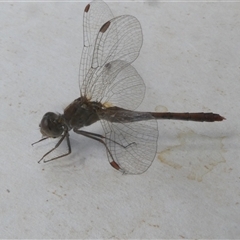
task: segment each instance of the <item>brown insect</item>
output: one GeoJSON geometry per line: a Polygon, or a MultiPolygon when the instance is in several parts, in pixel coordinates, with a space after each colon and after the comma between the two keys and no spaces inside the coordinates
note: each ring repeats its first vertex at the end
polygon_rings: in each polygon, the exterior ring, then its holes
{"type": "Polygon", "coordinates": [[[48,138],[60,138],[55,147],[45,154],[39,161],[48,162],[71,154],[71,148],[69,136],[69,131],[73,130],[74,132],[101,142],[106,148],[109,161],[114,168],[124,173],[131,174],[138,174],[142,173],[148,169],[155,157],[157,149],[158,131],[157,119],[165,119],[184,120],[204,122],[222,121],[225,118],[216,113],[202,113],[204,112],[190,113],[152,112],[144,112],[132,111],[139,106],[143,99],[145,91],[145,86],[143,80],[136,70],[131,64],[138,56],[142,45],[142,30],[139,22],[135,17],[128,15],[119,16],[114,18],[108,6],[103,1],[93,1],[85,7],[83,23],[84,45],[81,60],[79,76],[80,82],[80,97],[75,100],[65,109],[63,114],[58,114],[51,112],[46,113],[43,117],[39,126],[43,137],[39,142],[48,138]],[[54,150],[62,143],[65,138],[68,145],[68,152],[64,154],[48,160],[43,160],[46,156],[54,150]],[[103,127],[105,134],[104,136],[94,133],[81,130],[81,128],[91,125],[99,120],[103,127]]]}

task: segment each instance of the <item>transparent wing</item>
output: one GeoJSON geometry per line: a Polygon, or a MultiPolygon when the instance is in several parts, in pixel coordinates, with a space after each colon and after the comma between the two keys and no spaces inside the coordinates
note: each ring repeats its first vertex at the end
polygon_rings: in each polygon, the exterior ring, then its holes
{"type": "Polygon", "coordinates": [[[139,106],[143,99],[145,94],[145,85],[143,80],[134,67],[123,61],[116,60],[110,63],[106,67],[106,64],[104,68],[101,75],[102,81],[97,81],[92,87],[92,89],[94,100],[97,100],[103,103],[106,107],[111,106],[116,106],[131,110],[135,109],[139,106]]]}
{"type": "MultiPolygon", "coordinates": [[[[140,174],[146,171],[151,165],[155,157],[157,149],[158,132],[158,128],[157,122],[155,119],[151,120],[138,122],[124,123],[111,123],[105,120],[101,120],[102,125],[104,129],[107,138],[106,143],[110,151],[113,156],[114,160],[119,166],[121,171],[126,174],[140,174]]],[[[113,160],[107,151],[109,162],[112,162],[113,160]]]]}
{"type": "MultiPolygon", "coordinates": [[[[134,67],[130,65],[129,65],[122,70],[120,68],[119,72],[116,77],[114,75],[113,77],[110,84],[106,85],[102,92],[103,99],[101,100],[104,105],[106,106],[110,105],[116,106],[130,110],[134,110],[139,106],[143,99],[145,94],[145,85],[143,80],[134,67]]],[[[109,73],[108,75],[109,77],[113,74],[109,73]]],[[[112,65],[116,64],[118,63],[113,62],[112,65]]]]}
{"type": "MultiPolygon", "coordinates": [[[[102,2],[93,2],[85,8],[84,17],[84,47],[82,55],[80,69],[81,91],[81,95],[87,97],[89,100],[102,102],[106,107],[114,105],[132,110],[139,106],[144,96],[145,90],[145,86],[143,80],[131,64],[138,56],[142,45],[142,30],[139,22],[134,16],[125,15],[113,18],[110,9],[102,2]]],[[[101,120],[106,136],[106,143],[115,161],[124,173],[133,174],[139,174],[147,170],[154,159],[156,153],[158,134],[157,121],[153,119],[148,121],[124,123],[119,122],[109,122],[105,120],[101,120]]],[[[108,152],[109,162],[113,161],[108,152]]]]}
{"type": "Polygon", "coordinates": [[[90,3],[86,6],[84,11],[83,18],[83,36],[84,46],[82,52],[81,60],[80,63],[79,76],[79,80],[85,78],[88,71],[91,67],[93,52],[97,36],[100,29],[104,23],[113,18],[113,15],[110,9],[107,4],[100,0],[98,0],[90,3]]]}
{"type": "MultiPolygon", "coordinates": [[[[142,45],[142,32],[141,27],[139,21],[135,17],[128,15],[123,15],[115,18],[105,23],[100,29],[96,39],[92,57],[91,68],[87,72],[81,86],[81,94],[85,96],[93,101],[100,101],[104,98],[104,94],[107,93],[106,87],[111,85],[115,80],[119,73],[127,67],[136,59],[139,54],[140,49],[142,45]]],[[[141,78],[138,85],[145,85],[140,82],[142,82],[141,78]]],[[[125,78],[127,77],[125,72],[125,78]]]]}

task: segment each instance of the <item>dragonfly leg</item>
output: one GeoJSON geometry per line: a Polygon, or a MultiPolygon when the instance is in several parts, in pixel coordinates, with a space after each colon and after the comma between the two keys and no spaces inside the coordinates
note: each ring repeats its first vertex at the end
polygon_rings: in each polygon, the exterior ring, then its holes
{"type": "Polygon", "coordinates": [[[129,143],[129,144],[125,146],[117,142],[110,138],[108,138],[102,135],[94,133],[81,130],[76,130],[78,129],[74,130],[75,133],[76,131],[76,133],[84,135],[84,133],[89,134],[96,137],[97,138],[102,139],[106,139],[115,143],[120,146],[124,148],[126,148],[134,144],[136,144],[135,142],[129,143]],[[79,133],[80,132],[82,133],[79,133]]]}
{"type": "Polygon", "coordinates": [[[112,160],[110,163],[112,167],[116,169],[117,170],[121,171],[121,169],[117,162],[114,159],[110,150],[106,144],[103,140],[104,138],[107,139],[109,139],[99,134],[88,132],[76,129],[73,129],[74,132],[95,140],[101,143],[106,147],[107,151],[109,154],[112,160]]]}
{"type": "Polygon", "coordinates": [[[31,144],[32,146],[38,143],[47,139],[49,138],[47,137],[45,137],[43,138],[38,141],[31,144]]]}
{"type": "Polygon", "coordinates": [[[57,143],[54,148],[53,148],[45,154],[43,156],[38,162],[39,163],[42,161],[42,159],[44,163],[45,163],[61,158],[66,156],[70,154],[71,152],[71,146],[70,142],[69,135],[68,131],[65,131],[65,132],[57,143]],[[44,160],[43,160],[48,154],[49,154],[57,148],[58,148],[60,144],[61,144],[64,139],[65,138],[66,138],[68,147],[68,152],[59,156],[53,158],[48,160],[44,160]]]}

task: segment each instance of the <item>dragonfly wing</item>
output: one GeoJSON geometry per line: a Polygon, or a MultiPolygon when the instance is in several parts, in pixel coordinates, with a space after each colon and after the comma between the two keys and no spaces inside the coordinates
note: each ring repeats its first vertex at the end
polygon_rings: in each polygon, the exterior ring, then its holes
{"type": "Polygon", "coordinates": [[[81,89],[82,94],[93,101],[101,101],[102,95],[106,88],[106,86],[111,84],[111,83],[121,70],[130,65],[138,56],[142,45],[142,32],[141,27],[139,21],[135,17],[128,15],[124,15],[115,18],[105,23],[100,29],[95,42],[92,59],[92,64],[85,77],[82,84],[81,89]]]}
{"type": "Polygon", "coordinates": [[[91,94],[91,99],[101,102],[105,107],[116,106],[131,110],[135,109],[139,106],[143,99],[145,94],[145,85],[143,80],[136,70],[133,66],[124,61],[117,60],[107,64],[102,71],[100,76],[98,76],[98,80],[93,85],[88,87],[88,91],[87,93],[91,94]]]}
{"type": "Polygon", "coordinates": [[[105,140],[108,147],[114,159],[113,160],[107,151],[109,162],[115,161],[118,165],[123,173],[128,174],[140,174],[146,171],[151,165],[155,157],[157,149],[158,132],[158,128],[157,121],[154,119],[146,121],[125,123],[111,123],[105,120],[101,120],[102,125],[104,129],[106,138],[105,140]]]}
{"type": "Polygon", "coordinates": [[[99,31],[103,24],[114,17],[110,9],[107,4],[100,0],[95,0],[97,1],[93,1],[86,6],[84,11],[83,18],[83,35],[84,47],[83,47],[81,59],[79,73],[79,82],[85,78],[88,71],[91,67],[94,48],[96,39],[99,31]]]}
{"type": "MultiPolygon", "coordinates": [[[[105,75],[103,71],[103,76],[106,81],[102,81],[103,83],[107,82],[107,83],[98,96],[103,96],[101,101],[106,107],[111,106],[116,106],[130,110],[135,110],[139,106],[143,99],[145,94],[145,85],[143,80],[136,70],[131,64],[124,68],[124,63],[120,63],[123,65],[123,69],[116,67],[117,71],[116,72],[109,70],[105,75]]],[[[118,61],[112,63],[112,69],[115,68],[114,64],[118,64],[118,61]]]]}

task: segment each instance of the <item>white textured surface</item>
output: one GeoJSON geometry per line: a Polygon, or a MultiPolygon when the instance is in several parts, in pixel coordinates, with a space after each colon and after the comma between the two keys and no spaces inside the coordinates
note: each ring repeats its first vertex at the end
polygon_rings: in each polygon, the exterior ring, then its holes
{"type": "MultiPolygon", "coordinates": [[[[129,14],[136,16],[142,24],[144,39],[143,47],[140,56],[134,65],[145,80],[147,91],[141,110],[198,111],[212,111],[227,117],[226,121],[218,123],[201,123],[166,121],[159,121],[160,136],[157,156],[152,166],[146,173],[136,176],[123,176],[109,165],[104,148],[98,143],[71,133],[73,153],[68,157],[52,163],[39,165],[37,161],[50,147],[50,141],[31,148],[31,143],[39,139],[38,124],[43,114],[48,111],[60,111],[79,95],[77,78],[82,44],[82,13],[86,3],[12,3],[0,3],[0,53],[1,59],[0,92],[1,107],[0,122],[0,154],[1,158],[0,177],[0,238],[236,238],[240,236],[240,162],[240,123],[239,119],[240,81],[240,26],[239,3],[159,3],[115,2],[109,3],[114,15],[129,14]]],[[[102,132],[98,124],[93,131],[102,132]]]]}

